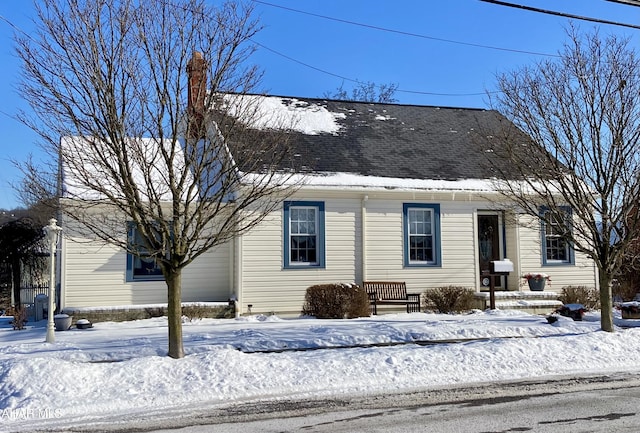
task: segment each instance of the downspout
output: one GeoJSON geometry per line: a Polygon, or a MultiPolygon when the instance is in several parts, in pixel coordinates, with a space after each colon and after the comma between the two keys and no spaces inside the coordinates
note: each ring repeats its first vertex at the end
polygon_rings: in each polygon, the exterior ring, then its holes
{"type": "Polygon", "coordinates": [[[57,246],[56,257],[56,263],[59,287],[56,289],[59,289],[59,303],[58,310],[61,311],[66,307],[66,238],[63,230],[60,234],[60,239],[57,246]]]}
{"type": "Polygon", "coordinates": [[[364,195],[361,201],[361,244],[362,252],[361,250],[362,262],[362,281],[367,281],[367,263],[366,244],[367,231],[366,220],[367,222],[366,214],[367,216],[366,207],[366,203],[368,200],[368,195],[364,195]]]}
{"type": "Polygon", "coordinates": [[[516,290],[519,291],[520,289],[520,276],[522,273],[522,255],[520,237],[520,225],[519,221],[520,217],[518,213],[514,211],[515,229],[515,234],[516,248],[517,260],[514,265],[514,272],[516,273],[515,277],[515,281],[517,281],[516,286],[516,290]]]}
{"type": "MultiPolygon", "coordinates": [[[[502,255],[500,256],[500,260],[508,258],[507,241],[507,234],[506,225],[507,223],[506,218],[506,214],[503,209],[499,214],[499,225],[501,226],[502,236],[501,249],[502,247],[502,255]]],[[[508,291],[509,277],[508,275],[504,275],[504,283],[503,288],[508,291]]]]}
{"type": "Polygon", "coordinates": [[[236,304],[235,318],[241,317],[243,308],[242,296],[243,292],[242,269],[242,234],[234,238],[233,247],[233,252],[231,256],[231,261],[236,263],[235,269],[235,277],[233,272],[231,273],[230,278],[233,284],[234,276],[235,278],[235,293],[236,299],[235,306],[236,304]]]}
{"type": "Polygon", "coordinates": [[[473,237],[472,235],[474,265],[475,281],[475,292],[481,292],[483,287],[482,282],[483,278],[481,274],[479,249],[479,237],[478,214],[478,208],[474,206],[473,211],[473,219],[472,223],[473,227],[473,237]]]}

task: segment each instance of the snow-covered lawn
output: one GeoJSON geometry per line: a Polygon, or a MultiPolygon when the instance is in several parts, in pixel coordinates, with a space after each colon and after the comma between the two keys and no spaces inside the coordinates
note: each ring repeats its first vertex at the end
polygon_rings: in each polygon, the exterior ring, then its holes
{"type": "MultiPolygon", "coordinates": [[[[14,331],[5,317],[0,318],[0,430],[25,431],[52,426],[83,424],[109,417],[147,416],[173,409],[220,405],[258,399],[299,398],[406,391],[444,385],[556,375],[638,370],[640,366],[640,328],[620,329],[615,333],[599,332],[599,315],[589,313],[581,323],[562,317],[551,325],[543,317],[518,312],[495,310],[462,315],[401,314],[349,320],[283,319],[276,316],[255,316],[236,319],[206,319],[184,323],[185,359],[177,360],[167,358],[166,318],[116,323],[97,323],[91,329],[56,332],[56,344],[45,344],[45,322],[28,325],[26,330],[14,331]],[[349,348],[302,351],[293,349],[345,347],[349,348]]],[[[617,316],[616,324],[629,326],[639,321],[623,321],[617,316]]]]}

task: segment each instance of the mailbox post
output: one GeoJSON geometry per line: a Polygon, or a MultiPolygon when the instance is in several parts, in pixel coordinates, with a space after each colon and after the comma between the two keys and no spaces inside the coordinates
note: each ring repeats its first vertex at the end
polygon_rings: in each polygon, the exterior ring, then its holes
{"type": "Polygon", "coordinates": [[[490,309],[494,310],[496,308],[495,301],[495,283],[493,277],[500,276],[506,276],[514,270],[513,263],[507,258],[502,260],[490,261],[490,269],[488,273],[484,273],[482,274],[490,277],[490,309]]]}

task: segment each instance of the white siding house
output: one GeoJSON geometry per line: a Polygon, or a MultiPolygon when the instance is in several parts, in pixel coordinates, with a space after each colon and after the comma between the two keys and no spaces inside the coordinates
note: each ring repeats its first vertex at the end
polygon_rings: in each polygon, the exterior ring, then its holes
{"type": "MultiPolygon", "coordinates": [[[[451,284],[486,291],[489,283],[482,275],[490,260],[509,258],[514,264],[514,272],[495,281],[499,290],[525,291],[523,273],[544,272],[552,278],[545,290],[559,291],[564,285],[598,286],[594,262],[562,243],[551,245],[542,226],[500,204],[502,199],[493,189],[490,170],[483,163],[485,156],[474,131],[495,121],[499,114],[485,110],[363,103],[296,98],[264,97],[271,111],[278,110],[298,116],[297,128],[289,134],[306,163],[305,184],[253,230],[209,252],[187,267],[183,274],[183,301],[222,301],[236,299],[236,313],[300,313],[306,288],[319,283],[377,281],[405,281],[410,293],[451,284]],[[305,117],[310,112],[315,120],[305,117]]],[[[166,302],[166,289],[162,281],[132,281],[127,278],[127,254],[114,248],[68,236],[62,241],[61,307],[134,305],[166,302]]]]}
{"type": "Polygon", "coordinates": [[[514,291],[529,290],[521,275],[530,272],[544,272],[552,277],[545,290],[559,292],[564,285],[582,285],[595,287],[597,279],[594,264],[581,254],[575,252],[575,263],[543,266],[540,232],[512,223],[514,218],[494,209],[495,203],[471,199],[469,194],[456,194],[452,201],[452,193],[425,193],[413,192],[395,193],[372,191],[353,193],[313,190],[306,195],[302,191],[291,199],[300,202],[324,203],[325,266],[316,267],[287,268],[284,263],[284,211],[276,213],[257,229],[242,237],[242,249],[237,253],[242,263],[241,280],[236,282],[235,291],[240,294],[237,306],[239,312],[246,314],[250,304],[252,313],[296,313],[301,310],[306,287],[316,284],[338,282],[387,281],[405,281],[409,292],[420,293],[429,288],[453,285],[472,288],[478,291],[489,290],[482,280],[479,255],[478,215],[496,215],[500,223],[501,257],[507,257],[514,262],[514,272],[500,282],[500,289],[514,291]],[[440,263],[433,266],[409,266],[405,263],[403,209],[404,204],[440,205],[440,231],[439,235],[440,263]],[[502,219],[511,219],[506,225],[502,219]]]}

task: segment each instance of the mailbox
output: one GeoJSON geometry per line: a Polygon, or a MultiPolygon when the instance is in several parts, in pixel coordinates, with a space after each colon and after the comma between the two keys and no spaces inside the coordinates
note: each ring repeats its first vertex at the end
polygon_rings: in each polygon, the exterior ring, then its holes
{"type": "Polygon", "coordinates": [[[509,272],[513,272],[514,268],[513,262],[506,258],[502,260],[490,261],[490,274],[508,274],[509,272]]]}

